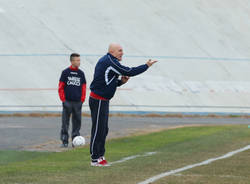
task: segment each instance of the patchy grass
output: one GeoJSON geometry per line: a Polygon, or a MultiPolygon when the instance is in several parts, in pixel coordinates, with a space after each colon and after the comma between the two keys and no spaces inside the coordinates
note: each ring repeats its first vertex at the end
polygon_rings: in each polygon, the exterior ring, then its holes
{"type": "MultiPolygon", "coordinates": [[[[64,152],[56,153],[17,152],[8,151],[5,153],[11,157],[5,157],[3,151],[0,155],[0,183],[37,184],[51,183],[56,184],[68,183],[81,184],[94,184],[96,183],[109,184],[117,183],[122,184],[137,183],[160,173],[179,168],[188,165],[206,160],[209,158],[220,156],[233,150],[238,149],[250,143],[250,130],[244,125],[232,125],[228,126],[214,126],[186,127],[161,131],[148,134],[116,139],[108,141],[106,147],[107,152],[105,157],[110,161],[116,161],[128,156],[143,154],[146,152],[158,152],[150,156],[138,158],[104,168],[90,167],[90,158],[88,146],[64,152]]],[[[224,164],[225,161],[221,160],[210,165],[193,169],[189,171],[183,172],[181,176],[170,176],[156,182],[163,183],[185,183],[190,180],[190,183],[204,183],[208,179],[213,178],[212,183],[221,183],[221,178],[216,179],[215,174],[216,168],[219,171],[228,170],[229,166],[224,164]]],[[[228,159],[227,162],[231,162],[232,169],[236,165],[232,159],[238,160],[236,156],[241,157],[236,168],[232,171],[219,173],[221,176],[225,175],[238,176],[238,183],[244,183],[247,177],[249,182],[248,168],[243,165],[249,162],[249,152],[245,152],[228,159]]]]}

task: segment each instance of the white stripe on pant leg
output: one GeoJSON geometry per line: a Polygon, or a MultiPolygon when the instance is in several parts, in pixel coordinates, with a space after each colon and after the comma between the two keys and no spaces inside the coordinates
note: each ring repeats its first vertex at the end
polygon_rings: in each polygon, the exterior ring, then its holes
{"type": "Polygon", "coordinates": [[[96,127],[95,133],[92,143],[91,148],[92,154],[93,156],[93,150],[94,144],[96,137],[98,129],[99,119],[100,108],[101,104],[101,100],[99,100],[98,112],[97,113],[96,127]]]}

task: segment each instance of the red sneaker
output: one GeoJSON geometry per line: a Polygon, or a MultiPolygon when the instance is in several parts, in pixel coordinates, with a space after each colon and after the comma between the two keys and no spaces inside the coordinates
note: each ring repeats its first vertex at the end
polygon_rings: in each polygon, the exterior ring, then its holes
{"type": "Polygon", "coordinates": [[[97,161],[98,162],[93,162],[92,160],[91,165],[91,166],[95,166],[104,167],[110,166],[110,164],[108,164],[108,163],[105,159],[104,157],[100,157],[97,161]]]}
{"type": "Polygon", "coordinates": [[[109,166],[110,166],[106,160],[105,157],[102,157],[99,159],[103,160],[101,162],[106,165],[109,166]]]}

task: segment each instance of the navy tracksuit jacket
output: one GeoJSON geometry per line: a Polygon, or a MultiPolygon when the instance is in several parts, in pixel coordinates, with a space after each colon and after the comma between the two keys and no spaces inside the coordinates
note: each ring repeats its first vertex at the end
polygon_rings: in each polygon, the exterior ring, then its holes
{"type": "Polygon", "coordinates": [[[117,87],[121,85],[121,81],[117,79],[119,75],[128,76],[134,76],[142,73],[146,71],[148,68],[147,64],[141,65],[137,67],[133,67],[131,68],[121,65],[119,61],[115,57],[108,53],[100,59],[96,65],[94,74],[94,78],[90,86],[91,91],[100,96],[107,99],[111,99],[114,95],[117,87]]]}
{"type": "Polygon", "coordinates": [[[122,85],[122,81],[117,78],[120,76],[133,76],[138,75],[146,71],[149,67],[145,64],[137,67],[132,67],[132,68],[121,65],[117,58],[108,53],[101,58],[99,60],[96,65],[94,74],[94,78],[90,86],[91,93],[102,98],[94,98],[91,94],[89,100],[89,104],[91,112],[92,122],[91,139],[90,150],[92,161],[94,162],[105,154],[105,143],[106,137],[108,133],[108,126],[109,104],[109,100],[113,97],[118,86],[122,85]]]}

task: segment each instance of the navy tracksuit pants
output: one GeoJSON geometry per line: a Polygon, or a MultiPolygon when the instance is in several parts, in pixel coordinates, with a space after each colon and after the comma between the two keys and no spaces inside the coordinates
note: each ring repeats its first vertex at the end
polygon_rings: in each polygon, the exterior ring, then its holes
{"type": "Polygon", "coordinates": [[[63,143],[68,143],[69,136],[68,132],[70,119],[71,113],[72,115],[72,130],[71,137],[73,141],[74,137],[81,135],[80,134],[81,124],[81,117],[82,113],[81,112],[82,106],[82,102],[78,101],[80,102],[69,101],[65,100],[67,101],[63,102],[62,122],[61,131],[61,139],[63,143]]]}
{"type": "Polygon", "coordinates": [[[100,100],[90,97],[89,100],[89,105],[91,113],[92,123],[91,135],[90,150],[92,161],[96,161],[100,157],[104,156],[105,152],[105,143],[109,128],[108,127],[109,106],[109,101],[107,100],[100,100]]]}

